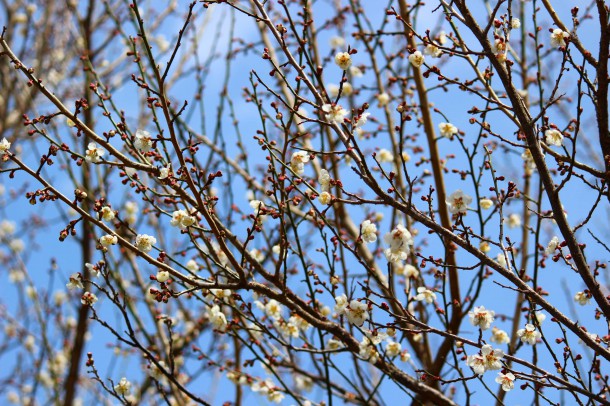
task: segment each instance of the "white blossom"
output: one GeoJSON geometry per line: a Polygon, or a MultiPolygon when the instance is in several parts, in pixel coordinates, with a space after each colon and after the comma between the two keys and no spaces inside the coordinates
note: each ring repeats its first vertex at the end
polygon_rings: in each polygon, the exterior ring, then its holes
{"type": "Polygon", "coordinates": [[[409,58],[409,61],[413,66],[418,68],[422,66],[425,60],[425,58],[423,54],[419,51],[415,51],[414,53],[409,55],[408,60],[409,58]]]}
{"type": "Polygon", "coordinates": [[[86,306],[93,306],[98,300],[97,296],[94,294],[90,292],[86,292],[82,295],[81,299],[81,303],[86,306]]]}
{"type": "Polygon", "coordinates": [[[100,237],[99,241],[102,246],[107,247],[111,245],[114,245],[118,243],[118,237],[115,235],[108,234],[101,237],[100,237]]]}
{"type": "Polygon", "coordinates": [[[298,151],[293,153],[290,164],[292,170],[298,175],[302,175],[304,172],[304,164],[309,162],[310,158],[309,154],[305,151],[298,151]]]}
{"type": "Polygon", "coordinates": [[[442,52],[436,45],[432,44],[428,44],[424,50],[424,54],[427,55],[431,56],[433,58],[439,58],[442,54],[442,52]]]}
{"type": "Polygon", "coordinates": [[[498,375],[495,380],[496,382],[497,383],[502,385],[502,389],[506,392],[507,392],[513,389],[514,387],[515,376],[512,373],[508,372],[505,374],[499,372],[498,375]]]}
{"type": "Polygon", "coordinates": [[[377,239],[377,229],[376,225],[369,220],[365,220],[361,225],[361,232],[362,240],[367,243],[371,243],[376,241],[377,239]]]}
{"type": "Polygon", "coordinates": [[[94,163],[99,163],[106,152],[105,150],[97,146],[97,144],[93,142],[92,142],[88,144],[88,149],[86,150],[85,159],[87,162],[94,163]]]}
{"type": "Polygon", "coordinates": [[[153,246],[157,241],[155,237],[145,234],[137,234],[135,242],[136,246],[139,250],[143,252],[147,252],[151,251],[153,246]]]}
{"type": "Polygon", "coordinates": [[[356,300],[352,300],[345,310],[345,313],[349,322],[358,326],[362,326],[365,321],[369,318],[368,308],[367,304],[360,302],[356,300]]]}
{"type": "Polygon", "coordinates": [[[114,386],[114,390],[120,395],[125,395],[129,394],[131,388],[131,384],[124,376],[119,382],[118,384],[114,386]]]}
{"type": "Polygon", "coordinates": [[[541,336],[541,332],[537,331],[535,326],[531,324],[526,324],[525,328],[517,330],[517,335],[521,340],[524,343],[532,345],[535,345],[537,341],[541,336]]]}
{"type": "Polygon", "coordinates": [[[5,138],[3,138],[0,142],[0,154],[6,154],[9,150],[11,146],[11,143],[5,138]]]}
{"type": "Polygon", "coordinates": [[[328,122],[341,124],[343,122],[348,113],[344,108],[337,104],[322,104],[322,110],[325,114],[325,118],[328,122]]]}
{"type": "Polygon", "coordinates": [[[492,207],[493,205],[493,201],[490,199],[484,198],[479,201],[479,204],[482,209],[486,210],[492,207]]]}
{"type": "Polygon", "coordinates": [[[136,132],[135,137],[136,138],[134,144],[135,147],[143,152],[149,152],[152,147],[152,137],[148,131],[138,129],[136,132]]]}
{"type": "Polygon", "coordinates": [[[367,121],[369,116],[370,116],[370,113],[366,112],[358,116],[357,119],[353,125],[357,128],[361,127],[366,124],[367,121]]]}
{"type": "Polygon", "coordinates": [[[442,136],[446,138],[450,138],[454,135],[458,134],[458,130],[457,127],[450,123],[443,122],[438,125],[439,130],[441,135],[442,136]]]}
{"type": "Polygon", "coordinates": [[[397,342],[389,340],[385,348],[386,354],[387,356],[392,357],[399,355],[402,349],[401,344],[397,342]]]}
{"type": "Polygon", "coordinates": [[[575,303],[576,301],[579,305],[584,306],[590,303],[591,298],[590,295],[585,292],[580,291],[579,290],[574,297],[575,303]]]}
{"type": "Polygon", "coordinates": [[[413,298],[417,301],[424,301],[428,303],[428,304],[432,304],[436,298],[436,294],[431,290],[424,287],[418,287],[417,290],[418,294],[413,298]]]}
{"type": "Polygon", "coordinates": [[[566,44],[565,40],[569,38],[570,34],[558,28],[552,31],[551,36],[551,46],[554,47],[564,47],[567,45],[566,44]]]}
{"type": "Polygon", "coordinates": [[[520,214],[514,213],[510,215],[509,216],[507,222],[509,228],[515,228],[520,227],[522,223],[520,214]]]}
{"type": "Polygon", "coordinates": [[[74,273],[69,277],[69,281],[67,285],[66,285],[68,289],[72,290],[77,289],[83,289],[84,287],[82,283],[82,278],[80,273],[74,273]]]}
{"type": "Polygon", "coordinates": [[[105,206],[100,210],[101,218],[105,221],[109,222],[115,219],[115,213],[113,209],[112,211],[112,208],[108,206],[105,206]]]}
{"type": "Polygon", "coordinates": [[[164,283],[170,279],[171,275],[168,271],[164,270],[160,270],[156,275],[156,280],[161,283],[164,283]]]}
{"type": "Polygon", "coordinates": [[[381,163],[392,162],[394,161],[394,157],[392,153],[388,150],[383,148],[379,150],[379,151],[376,155],[379,162],[381,163]]]}
{"type": "Polygon", "coordinates": [[[475,307],[474,310],[468,313],[470,322],[473,326],[478,326],[481,330],[485,330],[489,329],[494,320],[495,312],[491,310],[485,309],[484,305],[479,307],[475,307]]]}
{"type": "Polygon", "coordinates": [[[406,260],[410,251],[410,247],[413,245],[413,239],[411,234],[403,225],[399,224],[390,232],[385,234],[384,239],[385,243],[391,246],[385,250],[386,259],[390,262],[394,263],[406,260]]]}
{"type": "Polygon", "coordinates": [[[556,250],[559,245],[559,240],[557,236],[554,236],[549,242],[545,250],[545,254],[550,255],[552,255],[556,250]]]}
{"type": "Polygon", "coordinates": [[[224,332],[227,326],[227,320],[225,314],[223,313],[218,305],[215,305],[207,310],[207,315],[210,321],[214,327],[214,329],[219,331],[224,332]]]}
{"type": "Polygon", "coordinates": [[[171,170],[171,164],[169,164],[165,167],[160,168],[160,173],[158,177],[158,179],[162,180],[168,178],[171,170]]]}
{"type": "Polygon", "coordinates": [[[510,339],[506,331],[500,329],[496,327],[492,327],[492,332],[491,341],[498,344],[502,344],[509,343],[510,339]]]}
{"type": "Polygon", "coordinates": [[[563,142],[563,135],[559,130],[555,129],[550,129],[545,131],[545,141],[547,145],[560,146],[562,146],[563,142]]]}
{"type": "Polygon", "coordinates": [[[468,206],[472,201],[472,197],[462,192],[461,190],[458,190],[449,195],[446,201],[449,211],[453,214],[460,214],[464,215],[467,214],[468,206]]]}
{"type": "Polygon", "coordinates": [[[190,215],[186,210],[183,209],[172,212],[172,219],[170,220],[170,224],[175,227],[177,227],[181,229],[185,229],[194,225],[196,221],[195,217],[190,215]]]}
{"type": "Polygon", "coordinates": [[[334,36],[329,40],[331,48],[335,49],[337,48],[341,48],[345,46],[345,39],[341,37],[337,36],[334,36]]]}
{"type": "Polygon", "coordinates": [[[385,92],[376,96],[378,103],[378,107],[384,107],[388,104],[390,100],[390,96],[386,93],[385,92]]]}
{"type": "Polygon", "coordinates": [[[352,62],[351,55],[347,52],[338,52],[335,56],[335,62],[337,66],[343,70],[345,70],[349,69],[352,64],[352,62]]]}
{"type": "Polygon", "coordinates": [[[324,191],[319,195],[318,199],[321,204],[326,205],[330,204],[330,203],[332,200],[332,195],[328,192],[324,191]]]}
{"type": "Polygon", "coordinates": [[[521,27],[521,21],[517,18],[512,18],[512,19],[510,22],[511,29],[517,29],[521,27]]]}

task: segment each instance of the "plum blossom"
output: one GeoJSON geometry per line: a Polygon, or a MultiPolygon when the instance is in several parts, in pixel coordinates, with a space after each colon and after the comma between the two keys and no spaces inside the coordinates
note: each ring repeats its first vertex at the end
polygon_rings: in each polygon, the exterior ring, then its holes
{"type": "Polygon", "coordinates": [[[453,214],[460,214],[464,215],[467,214],[467,210],[469,209],[468,205],[472,202],[472,197],[464,193],[459,189],[450,195],[449,195],[446,201],[449,211],[453,214]]]}
{"type": "Polygon", "coordinates": [[[152,137],[148,131],[138,129],[136,132],[134,146],[143,152],[149,152],[152,147],[152,137]]]}
{"type": "Polygon", "coordinates": [[[515,228],[520,227],[522,223],[520,214],[514,213],[508,216],[507,223],[509,228],[515,228]]]}
{"type": "Polygon", "coordinates": [[[517,330],[517,335],[521,340],[524,343],[532,345],[535,345],[537,341],[541,336],[541,332],[537,331],[535,326],[531,324],[526,324],[525,328],[517,330]]]}
{"type": "Polygon", "coordinates": [[[516,18],[512,18],[512,19],[510,22],[511,29],[517,29],[521,27],[521,23],[520,19],[516,18]]]}
{"type": "Polygon", "coordinates": [[[397,342],[389,340],[385,348],[386,352],[386,356],[393,357],[399,355],[402,349],[401,344],[397,342]]]}
{"type": "Polygon", "coordinates": [[[136,246],[139,250],[144,252],[148,252],[152,250],[152,247],[157,241],[155,237],[145,234],[137,234],[135,242],[136,246]]]}
{"type": "Polygon", "coordinates": [[[337,104],[322,104],[322,110],[325,114],[325,119],[332,123],[342,123],[348,114],[348,112],[344,108],[337,104]]]}
{"type": "Polygon", "coordinates": [[[347,52],[340,52],[335,55],[335,62],[340,69],[345,70],[349,69],[352,64],[352,62],[351,55],[347,52]]]}
{"type": "Polygon", "coordinates": [[[502,344],[509,343],[510,339],[506,331],[500,329],[496,327],[492,327],[492,332],[491,341],[498,344],[502,344]]]}
{"type": "Polygon", "coordinates": [[[432,44],[428,44],[424,50],[424,54],[427,55],[431,56],[433,58],[439,58],[442,54],[442,52],[436,45],[432,44]]]}
{"type": "Polygon", "coordinates": [[[423,54],[419,51],[416,51],[408,57],[409,61],[414,67],[418,68],[422,66],[425,60],[425,58],[423,54]]]}
{"type": "Polygon", "coordinates": [[[165,283],[166,282],[170,279],[171,275],[169,272],[164,270],[160,270],[156,275],[156,280],[161,283],[165,283]]]}
{"type": "Polygon", "coordinates": [[[3,138],[0,142],[0,154],[6,154],[9,150],[11,146],[11,143],[5,138],[3,138]]]}
{"type": "Polygon", "coordinates": [[[207,314],[208,317],[215,330],[223,332],[225,331],[228,323],[225,314],[223,313],[218,305],[214,305],[214,306],[208,309],[207,314]]]}
{"type": "Polygon", "coordinates": [[[99,241],[102,246],[107,247],[111,245],[114,245],[118,243],[118,237],[115,235],[108,234],[101,237],[100,237],[99,241]]]}
{"type": "Polygon", "coordinates": [[[332,196],[329,192],[323,191],[318,198],[320,203],[324,205],[329,205],[332,200],[332,196]]]}
{"type": "Polygon", "coordinates": [[[108,206],[104,206],[100,211],[101,218],[105,221],[109,222],[115,219],[115,213],[113,209],[112,211],[112,208],[108,206]]]}
{"type": "Polygon", "coordinates": [[[496,382],[497,383],[502,385],[502,389],[506,392],[507,392],[513,389],[514,387],[515,376],[511,373],[509,372],[505,374],[499,371],[498,376],[495,380],[496,382]]]}
{"type": "Polygon", "coordinates": [[[88,148],[86,151],[85,155],[85,159],[87,162],[94,163],[99,163],[106,152],[105,150],[97,146],[97,144],[93,142],[92,142],[88,144],[88,148]]]}
{"type": "Polygon", "coordinates": [[[574,297],[574,299],[579,305],[584,306],[590,303],[591,297],[587,292],[578,291],[574,297]]]}
{"type": "Polygon", "coordinates": [[[493,201],[490,199],[484,198],[479,201],[479,204],[482,209],[486,210],[492,207],[493,205],[493,201]]]}
{"type": "Polygon", "coordinates": [[[367,121],[369,116],[370,116],[370,113],[366,112],[364,113],[363,113],[359,116],[358,117],[354,124],[354,127],[359,128],[365,125],[367,121]]]}
{"type": "Polygon", "coordinates": [[[114,386],[114,390],[120,395],[125,395],[129,394],[131,387],[131,383],[124,376],[119,382],[118,384],[114,386]]]}
{"type": "Polygon", "coordinates": [[[365,321],[369,318],[368,308],[367,304],[360,302],[356,300],[352,300],[349,305],[345,309],[345,314],[349,322],[358,326],[362,326],[365,321]]]}
{"type": "Polygon", "coordinates": [[[318,181],[320,185],[321,191],[326,192],[328,192],[330,187],[330,177],[329,172],[325,169],[320,169],[320,174],[318,178],[318,181]]]}
{"type": "Polygon", "coordinates": [[[424,287],[418,287],[417,290],[418,294],[413,298],[417,301],[424,301],[429,304],[432,304],[436,299],[436,294],[431,290],[424,287]]]}
{"type": "Polygon", "coordinates": [[[385,254],[388,261],[394,263],[406,260],[411,248],[409,247],[413,245],[413,239],[411,234],[402,224],[398,224],[391,232],[385,234],[384,239],[385,243],[391,246],[385,250],[385,254]]]}
{"type": "Polygon", "coordinates": [[[446,138],[450,138],[458,133],[458,131],[457,127],[450,123],[444,122],[438,125],[439,130],[441,135],[442,136],[446,138]]]}
{"type": "Polygon", "coordinates": [[[171,171],[171,164],[168,164],[167,166],[160,168],[159,173],[158,179],[162,180],[168,178],[171,171]]]}
{"type": "Polygon", "coordinates": [[[293,153],[290,164],[292,170],[298,175],[302,175],[304,172],[304,164],[309,162],[310,158],[309,154],[305,151],[298,151],[293,153]]]}
{"type": "Polygon", "coordinates": [[[170,220],[170,224],[175,227],[177,227],[181,229],[185,229],[194,225],[196,221],[195,217],[190,215],[186,210],[181,209],[173,212],[172,215],[172,219],[170,220]]]}
{"type": "Polygon", "coordinates": [[[495,312],[491,310],[485,309],[484,305],[479,307],[475,307],[474,310],[468,313],[470,322],[473,326],[477,326],[481,328],[481,330],[485,330],[489,329],[494,320],[495,312]]]}
{"type": "Polygon", "coordinates": [[[565,40],[569,38],[570,34],[558,28],[552,31],[551,36],[551,46],[554,47],[564,47],[567,45],[566,44],[565,40]]]}
{"type": "Polygon", "coordinates": [[[552,255],[555,251],[559,245],[559,240],[557,236],[554,236],[549,242],[545,250],[545,254],[550,255],[552,255]]]}
{"type": "Polygon", "coordinates": [[[98,300],[97,296],[94,294],[90,292],[86,292],[82,295],[81,299],[81,303],[86,306],[93,306],[98,300]]]}
{"type": "Polygon", "coordinates": [[[334,49],[339,48],[341,48],[345,46],[345,39],[341,37],[337,36],[333,36],[330,40],[329,42],[331,47],[334,49]]]}
{"type": "Polygon", "coordinates": [[[390,96],[387,93],[383,92],[385,93],[380,93],[380,94],[376,96],[378,103],[378,107],[384,107],[388,104],[390,100],[390,96]]]}
{"type": "Polygon", "coordinates": [[[82,283],[82,277],[80,273],[73,273],[69,278],[69,282],[66,286],[67,288],[71,290],[78,289],[83,289],[84,287],[82,283]]]}
{"type": "Polygon", "coordinates": [[[555,129],[550,129],[545,131],[545,141],[547,145],[560,146],[562,146],[563,142],[563,135],[559,130],[555,129]]]}
{"type": "Polygon", "coordinates": [[[467,365],[471,367],[476,374],[480,375],[489,370],[497,370],[502,368],[502,364],[501,361],[504,356],[504,352],[499,349],[493,349],[491,345],[483,345],[481,349],[480,353],[468,356],[467,361],[467,365]]]}
{"type": "Polygon", "coordinates": [[[367,243],[371,243],[376,241],[377,239],[377,229],[376,225],[369,220],[365,220],[361,225],[361,232],[362,240],[367,243]]]}
{"type": "Polygon", "coordinates": [[[385,149],[380,149],[378,153],[376,155],[380,163],[392,162],[394,161],[394,157],[392,153],[389,150],[385,149]]]}

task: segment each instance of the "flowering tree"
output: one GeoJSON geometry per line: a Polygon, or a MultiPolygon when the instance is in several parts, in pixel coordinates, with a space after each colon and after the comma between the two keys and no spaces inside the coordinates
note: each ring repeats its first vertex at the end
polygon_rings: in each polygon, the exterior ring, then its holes
{"type": "Polygon", "coordinates": [[[610,306],[607,277],[610,150],[608,107],[609,7],[601,0],[574,7],[552,0],[389,2],[236,1],[168,2],[92,0],[83,2],[3,2],[0,60],[0,145],[2,181],[1,279],[12,282],[0,309],[2,329],[0,390],[11,402],[72,404],[80,401],[132,404],[244,404],[282,401],[300,405],[383,404],[396,400],[428,405],[528,403],[607,404],[610,306]]]}

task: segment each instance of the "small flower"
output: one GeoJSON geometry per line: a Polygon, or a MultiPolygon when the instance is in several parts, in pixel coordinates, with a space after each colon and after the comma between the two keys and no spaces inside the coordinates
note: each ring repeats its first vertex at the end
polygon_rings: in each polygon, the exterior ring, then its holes
{"type": "Polygon", "coordinates": [[[106,152],[104,149],[97,147],[96,143],[92,142],[88,144],[88,148],[85,155],[85,159],[87,162],[94,163],[99,163],[106,152]]]}
{"type": "Polygon", "coordinates": [[[214,327],[214,329],[223,332],[225,331],[228,323],[225,315],[220,309],[218,305],[214,305],[212,308],[208,309],[207,314],[210,321],[214,327]]]}
{"type": "Polygon", "coordinates": [[[131,384],[125,377],[121,378],[121,379],[118,384],[114,386],[114,390],[120,395],[126,395],[130,392],[131,384]]]}
{"type": "Polygon", "coordinates": [[[321,169],[320,172],[318,179],[319,184],[322,191],[329,191],[330,185],[330,176],[327,170],[325,169],[321,169]]]}
{"type": "Polygon", "coordinates": [[[511,29],[517,29],[521,27],[521,21],[517,18],[513,18],[510,22],[511,29]]]}
{"type": "Polygon", "coordinates": [[[160,168],[160,173],[158,177],[158,179],[162,180],[168,178],[171,170],[171,164],[168,164],[166,167],[160,168]]]}
{"type": "Polygon", "coordinates": [[[484,374],[485,370],[485,361],[483,357],[479,354],[474,354],[467,357],[467,365],[472,368],[474,373],[478,375],[480,375],[484,374]]]}
{"type": "Polygon", "coordinates": [[[134,146],[143,152],[149,152],[152,147],[152,137],[148,131],[138,129],[136,132],[134,146]]]}
{"type": "Polygon", "coordinates": [[[549,242],[545,250],[545,254],[550,255],[552,255],[556,250],[559,245],[559,240],[557,236],[554,236],[549,242]]]}
{"type": "Polygon", "coordinates": [[[367,243],[371,243],[376,241],[377,239],[377,229],[376,225],[369,220],[365,220],[361,225],[361,232],[362,240],[367,243]]]}
{"type": "Polygon", "coordinates": [[[388,357],[393,357],[399,355],[402,349],[401,344],[397,342],[393,341],[388,341],[388,342],[385,348],[386,352],[385,352],[388,357]]]}
{"type": "Polygon", "coordinates": [[[388,104],[390,100],[390,96],[386,93],[385,92],[376,96],[378,103],[378,107],[384,107],[388,104]]]}
{"type": "Polygon", "coordinates": [[[0,142],[0,153],[2,154],[6,154],[9,150],[11,146],[11,143],[5,138],[3,138],[0,142]]]}
{"type": "Polygon", "coordinates": [[[385,149],[380,149],[378,153],[376,155],[380,163],[392,162],[394,161],[394,157],[392,153],[389,150],[385,149]]]}
{"type": "Polygon", "coordinates": [[[370,115],[370,113],[366,112],[358,116],[356,122],[352,125],[357,128],[364,126],[363,125],[367,123],[368,118],[370,115]]]}
{"type": "Polygon", "coordinates": [[[481,354],[484,360],[485,370],[497,370],[502,368],[501,360],[504,356],[504,352],[500,349],[493,349],[491,345],[484,345],[481,349],[481,354]]]}
{"type": "Polygon", "coordinates": [[[555,129],[550,129],[546,131],[545,132],[545,141],[547,145],[562,146],[563,142],[563,135],[559,130],[555,129]]]}
{"type": "Polygon", "coordinates": [[[344,38],[337,36],[335,36],[330,39],[330,44],[331,48],[335,49],[337,48],[341,48],[345,46],[345,42],[344,38]]]}
{"type": "Polygon", "coordinates": [[[495,380],[496,382],[497,383],[502,385],[502,389],[506,392],[507,392],[513,389],[514,387],[515,376],[511,373],[509,372],[505,374],[499,372],[498,375],[495,380]]]}
{"type": "Polygon", "coordinates": [[[506,267],[507,263],[506,259],[505,254],[501,253],[499,253],[496,258],[496,262],[498,262],[501,266],[506,267]]]}
{"type": "Polygon", "coordinates": [[[510,215],[509,216],[507,222],[509,228],[515,228],[520,227],[522,223],[520,214],[514,213],[510,215]]]}
{"type": "Polygon", "coordinates": [[[466,215],[469,208],[468,206],[472,201],[472,197],[464,193],[460,190],[457,190],[450,195],[446,201],[449,211],[453,214],[459,214],[466,215]]]}
{"type": "Polygon", "coordinates": [[[283,308],[281,304],[274,299],[271,299],[264,307],[264,309],[267,315],[272,318],[278,321],[281,317],[282,309],[283,308]]]}
{"type": "Polygon", "coordinates": [[[436,299],[436,295],[433,291],[428,289],[424,287],[418,287],[417,290],[418,294],[413,298],[417,301],[424,301],[428,303],[428,304],[432,304],[436,299]]]}
{"type": "Polygon", "coordinates": [[[479,204],[482,209],[486,210],[492,207],[493,205],[493,201],[490,199],[484,198],[479,201],[479,204]]]}
{"type": "Polygon", "coordinates": [[[391,246],[385,250],[386,259],[390,262],[394,263],[406,260],[411,248],[409,247],[413,245],[413,239],[411,234],[403,225],[399,224],[390,232],[385,234],[384,239],[386,244],[391,246]]]}
{"type": "Polygon", "coordinates": [[[418,68],[422,66],[425,60],[424,56],[419,50],[408,56],[409,61],[414,67],[418,68]]]}
{"type": "Polygon", "coordinates": [[[331,123],[341,123],[345,120],[345,116],[349,113],[339,105],[335,104],[324,104],[322,107],[322,111],[326,113],[324,118],[331,123]]]}
{"type": "Polygon", "coordinates": [[[584,306],[590,303],[591,297],[587,292],[584,292],[580,291],[574,296],[574,300],[579,304],[582,306],[584,306]]]}
{"type": "Polygon", "coordinates": [[[475,307],[474,310],[468,313],[470,319],[470,323],[474,326],[478,326],[482,330],[486,330],[490,328],[491,324],[494,320],[495,312],[491,310],[487,310],[483,305],[479,307],[475,307]]]}
{"type": "Polygon", "coordinates": [[[567,45],[566,44],[565,40],[570,37],[570,34],[558,28],[552,31],[551,36],[551,46],[554,47],[564,47],[567,45]]]}
{"type": "Polygon", "coordinates": [[[196,221],[195,217],[190,215],[186,210],[181,209],[173,212],[172,214],[172,218],[170,221],[170,225],[177,227],[181,229],[185,229],[194,225],[196,221]]]}
{"type": "Polygon", "coordinates": [[[458,134],[458,130],[457,127],[450,123],[443,122],[438,125],[438,127],[440,131],[441,136],[442,136],[446,138],[450,138],[454,135],[458,134]]]}
{"type": "Polygon", "coordinates": [[[537,341],[541,337],[541,333],[537,331],[535,326],[531,324],[526,324],[525,329],[519,329],[517,332],[517,336],[520,337],[521,341],[526,344],[535,345],[537,341]]]}
{"type": "Polygon", "coordinates": [[[155,237],[145,234],[138,234],[135,242],[136,246],[139,250],[144,252],[148,252],[152,250],[152,247],[157,241],[155,237]]]}
{"type": "Polygon", "coordinates": [[[70,283],[66,284],[66,287],[71,290],[78,289],[83,289],[84,287],[82,283],[82,278],[80,273],[73,273],[69,278],[69,282],[70,283]]]}
{"type": "Polygon", "coordinates": [[[424,54],[427,55],[431,56],[433,58],[439,58],[442,54],[442,52],[436,45],[432,44],[428,44],[424,50],[424,54]]]}
{"type": "Polygon", "coordinates": [[[160,270],[156,275],[156,280],[161,283],[164,283],[170,279],[171,275],[168,271],[162,270],[160,270]]]}
{"type": "Polygon", "coordinates": [[[304,164],[309,162],[310,158],[309,154],[305,151],[298,151],[293,153],[290,164],[292,170],[298,175],[302,175],[304,172],[304,164]]]}
{"type": "Polygon", "coordinates": [[[352,300],[345,310],[345,313],[349,322],[358,326],[362,326],[365,320],[369,319],[368,306],[364,303],[360,302],[356,300],[352,300]]]}
{"type": "Polygon", "coordinates": [[[419,276],[419,272],[417,268],[411,264],[407,264],[403,266],[397,266],[396,269],[395,273],[399,275],[403,275],[406,279],[415,279],[419,276]]]}
{"type": "Polygon", "coordinates": [[[400,358],[402,362],[407,362],[411,359],[411,355],[410,354],[407,350],[403,350],[400,355],[400,358]]]}
{"type": "Polygon", "coordinates": [[[86,292],[82,295],[81,299],[81,303],[86,306],[93,306],[98,300],[97,296],[94,294],[90,292],[86,292]]]}
{"type": "Polygon", "coordinates": [[[100,210],[101,218],[105,221],[109,222],[115,219],[115,213],[113,209],[112,211],[112,208],[108,206],[105,206],[100,210]]]}
{"type": "Polygon", "coordinates": [[[351,66],[349,70],[350,74],[355,78],[359,78],[363,76],[363,73],[361,69],[356,66],[351,66]]]}
{"type": "Polygon", "coordinates": [[[345,294],[341,294],[343,295],[337,296],[335,297],[335,301],[336,303],[334,307],[334,311],[339,315],[344,314],[347,307],[348,302],[347,297],[345,294]]]}
{"type": "Polygon", "coordinates": [[[352,62],[351,55],[347,52],[338,52],[335,56],[335,62],[339,68],[340,67],[343,71],[349,69],[352,64],[352,62]]]}
{"type": "Polygon", "coordinates": [[[321,205],[329,205],[332,200],[332,195],[328,192],[324,191],[319,195],[318,199],[321,205]]]}
{"type": "Polygon", "coordinates": [[[487,253],[491,250],[491,248],[490,244],[486,241],[481,241],[479,245],[480,252],[487,253]]]}
{"type": "Polygon", "coordinates": [[[502,344],[509,343],[510,339],[508,335],[505,331],[493,326],[492,331],[491,341],[498,344],[502,344]]]}
{"type": "Polygon", "coordinates": [[[108,234],[101,237],[100,237],[99,241],[102,246],[107,247],[111,245],[114,245],[118,243],[118,239],[116,235],[115,235],[108,234]]]}

